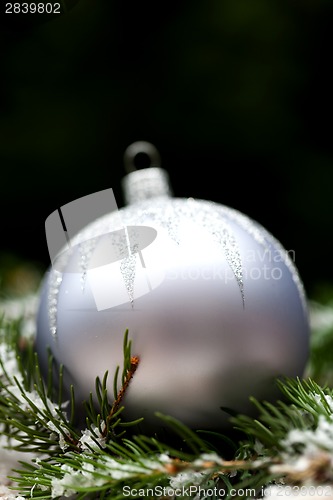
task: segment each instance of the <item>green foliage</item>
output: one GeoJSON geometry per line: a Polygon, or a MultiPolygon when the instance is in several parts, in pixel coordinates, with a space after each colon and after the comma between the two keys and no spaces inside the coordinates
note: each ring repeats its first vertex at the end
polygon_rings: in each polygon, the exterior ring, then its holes
{"type": "MultiPolygon", "coordinates": [[[[279,400],[274,404],[266,401],[262,402],[258,402],[255,398],[249,398],[257,408],[260,416],[255,419],[245,415],[230,418],[236,428],[243,431],[247,438],[252,437],[253,453],[258,442],[265,447],[265,456],[275,456],[284,449],[283,441],[287,434],[294,429],[304,430],[307,429],[316,429],[320,416],[330,419],[332,416],[332,407],[328,401],[328,398],[332,399],[333,391],[328,389],[323,389],[311,379],[306,380],[294,379],[285,379],[284,381],[278,380],[277,382],[283,396],[285,396],[284,401],[279,400]]],[[[249,440],[246,446],[249,449],[249,440]]]]}
{"type": "Polygon", "coordinates": [[[138,358],[132,356],[128,331],[125,332],[123,350],[124,358],[122,371],[118,368],[114,376],[112,398],[107,392],[107,372],[102,380],[96,379],[95,395],[90,394],[84,406],[86,426],[84,430],[77,426],[75,416],[75,393],[72,387],[70,401],[63,402],[62,379],[62,366],[57,373],[50,353],[48,376],[46,380],[42,377],[32,342],[20,336],[21,322],[2,319],[0,325],[0,437],[7,438],[8,448],[14,452],[31,452],[27,459],[17,464],[10,477],[14,488],[25,498],[49,499],[70,496],[79,499],[122,499],[141,495],[150,498],[175,498],[175,490],[178,498],[199,498],[252,498],[262,496],[264,489],[283,480],[286,485],[319,484],[333,484],[333,391],[312,380],[288,379],[277,381],[281,394],[281,400],[275,403],[261,402],[251,399],[257,410],[257,418],[242,415],[230,417],[230,423],[239,433],[237,438],[212,432],[192,430],[171,416],[156,414],[176,439],[165,442],[158,436],[137,435],[135,431],[137,422],[126,422],[123,418],[122,398],[139,362],[138,358]],[[226,460],[218,443],[227,443],[234,454],[231,459],[226,460]],[[54,376],[59,377],[59,384],[54,384],[54,376]]]}
{"type": "Polygon", "coordinates": [[[333,366],[332,362],[333,356],[333,291],[330,286],[329,288],[321,289],[321,295],[317,297],[320,302],[314,300],[311,304],[312,329],[311,342],[310,357],[308,369],[308,374],[322,385],[328,385],[333,386],[333,366]]]}

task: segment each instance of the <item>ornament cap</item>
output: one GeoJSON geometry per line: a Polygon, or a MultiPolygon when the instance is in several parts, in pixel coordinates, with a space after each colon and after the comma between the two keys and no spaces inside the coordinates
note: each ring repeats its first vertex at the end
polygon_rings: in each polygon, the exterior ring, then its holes
{"type": "Polygon", "coordinates": [[[126,204],[131,204],[152,198],[159,197],[170,197],[172,193],[170,186],[168,172],[160,167],[161,159],[158,151],[154,145],[148,142],[142,141],[137,141],[129,146],[125,151],[124,156],[124,164],[127,174],[122,181],[122,185],[126,204]],[[140,156],[145,156],[151,165],[147,168],[137,169],[136,164],[136,159],[140,156]]]}

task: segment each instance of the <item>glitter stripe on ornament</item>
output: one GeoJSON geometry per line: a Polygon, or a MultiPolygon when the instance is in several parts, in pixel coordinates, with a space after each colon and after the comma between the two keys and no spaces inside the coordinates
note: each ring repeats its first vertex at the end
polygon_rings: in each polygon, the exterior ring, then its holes
{"type": "Polygon", "coordinates": [[[233,221],[237,222],[249,235],[251,235],[258,244],[268,249],[267,242],[265,236],[267,237],[267,231],[265,231],[266,235],[263,235],[262,227],[260,227],[254,223],[254,221],[249,218],[242,213],[236,210],[229,207],[221,206],[217,206],[217,208],[224,218],[225,216],[233,221]]]}
{"type": "Polygon", "coordinates": [[[49,326],[51,334],[55,341],[57,337],[57,317],[58,301],[58,297],[63,278],[62,274],[60,271],[53,269],[50,273],[49,281],[48,306],[49,326]]]}
{"type": "Polygon", "coordinates": [[[53,339],[56,340],[57,338],[57,322],[58,302],[58,298],[60,291],[63,279],[63,274],[70,258],[73,253],[73,247],[71,246],[65,251],[59,254],[57,258],[56,269],[54,266],[50,272],[49,281],[48,306],[49,326],[53,339]]]}
{"type": "Polygon", "coordinates": [[[271,247],[275,248],[291,275],[293,281],[298,290],[301,300],[304,312],[308,315],[308,308],[305,291],[297,270],[293,262],[289,256],[288,253],[277,239],[262,226],[237,210],[229,207],[222,206],[218,206],[218,209],[230,219],[236,222],[266,250],[270,251],[271,247]]]}
{"type": "Polygon", "coordinates": [[[243,306],[245,308],[245,299],[243,278],[242,263],[240,252],[237,242],[229,226],[216,210],[217,206],[215,203],[209,202],[205,203],[205,205],[200,204],[200,212],[197,208],[198,204],[194,199],[189,199],[187,204],[192,206],[195,210],[197,222],[211,233],[215,242],[223,248],[224,254],[237,282],[241,295],[243,306]]]}
{"type": "Polygon", "coordinates": [[[79,244],[78,249],[80,255],[79,262],[79,267],[81,275],[80,279],[81,281],[81,287],[82,293],[84,293],[86,284],[87,274],[89,267],[90,260],[95,249],[96,245],[96,238],[91,239],[83,242],[79,244]]]}
{"type": "Polygon", "coordinates": [[[132,254],[126,258],[121,260],[120,266],[120,270],[122,275],[131,304],[132,308],[134,304],[134,284],[136,269],[136,254],[132,254]]]}

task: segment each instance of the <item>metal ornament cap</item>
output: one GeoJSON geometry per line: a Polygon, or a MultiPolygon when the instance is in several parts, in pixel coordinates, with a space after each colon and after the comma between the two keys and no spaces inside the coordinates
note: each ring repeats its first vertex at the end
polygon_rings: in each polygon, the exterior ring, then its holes
{"type": "Polygon", "coordinates": [[[161,163],[159,152],[153,144],[145,141],[137,141],[129,146],[125,151],[124,156],[124,166],[128,174],[122,179],[122,185],[126,204],[130,204],[161,196],[168,197],[172,195],[169,178],[167,171],[160,167],[161,163]],[[145,156],[149,163],[149,168],[138,170],[136,168],[135,159],[140,155],[145,156]]]}
{"type": "Polygon", "coordinates": [[[159,167],[151,167],[143,170],[135,171],[130,173],[123,179],[122,183],[125,201],[128,205],[135,202],[147,200],[148,198],[161,197],[159,196],[167,197],[171,197],[171,192],[168,173],[163,169],[159,167]]]}

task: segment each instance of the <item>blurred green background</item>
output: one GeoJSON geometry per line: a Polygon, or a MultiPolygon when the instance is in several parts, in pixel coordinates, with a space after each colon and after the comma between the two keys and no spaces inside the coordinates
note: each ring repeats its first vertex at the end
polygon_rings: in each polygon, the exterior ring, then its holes
{"type": "Polygon", "coordinates": [[[103,0],[78,0],[62,4],[62,15],[47,19],[36,16],[1,16],[0,143],[1,186],[1,268],[17,258],[35,262],[43,271],[49,264],[44,227],[45,218],[58,207],[81,196],[112,187],[119,205],[124,205],[121,187],[124,149],[135,140],[148,140],[156,145],[162,157],[162,166],[168,170],[175,195],[209,199],[237,208],[257,220],[276,236],[286,248],[295,250],[296,263],[309,295],[333,280],[331,260],[333,249],[332,197],[333,155],[331,134],[332,88],[331,65],[333,2],[329,0],[225,0],[150,2],[103,0]]]}

